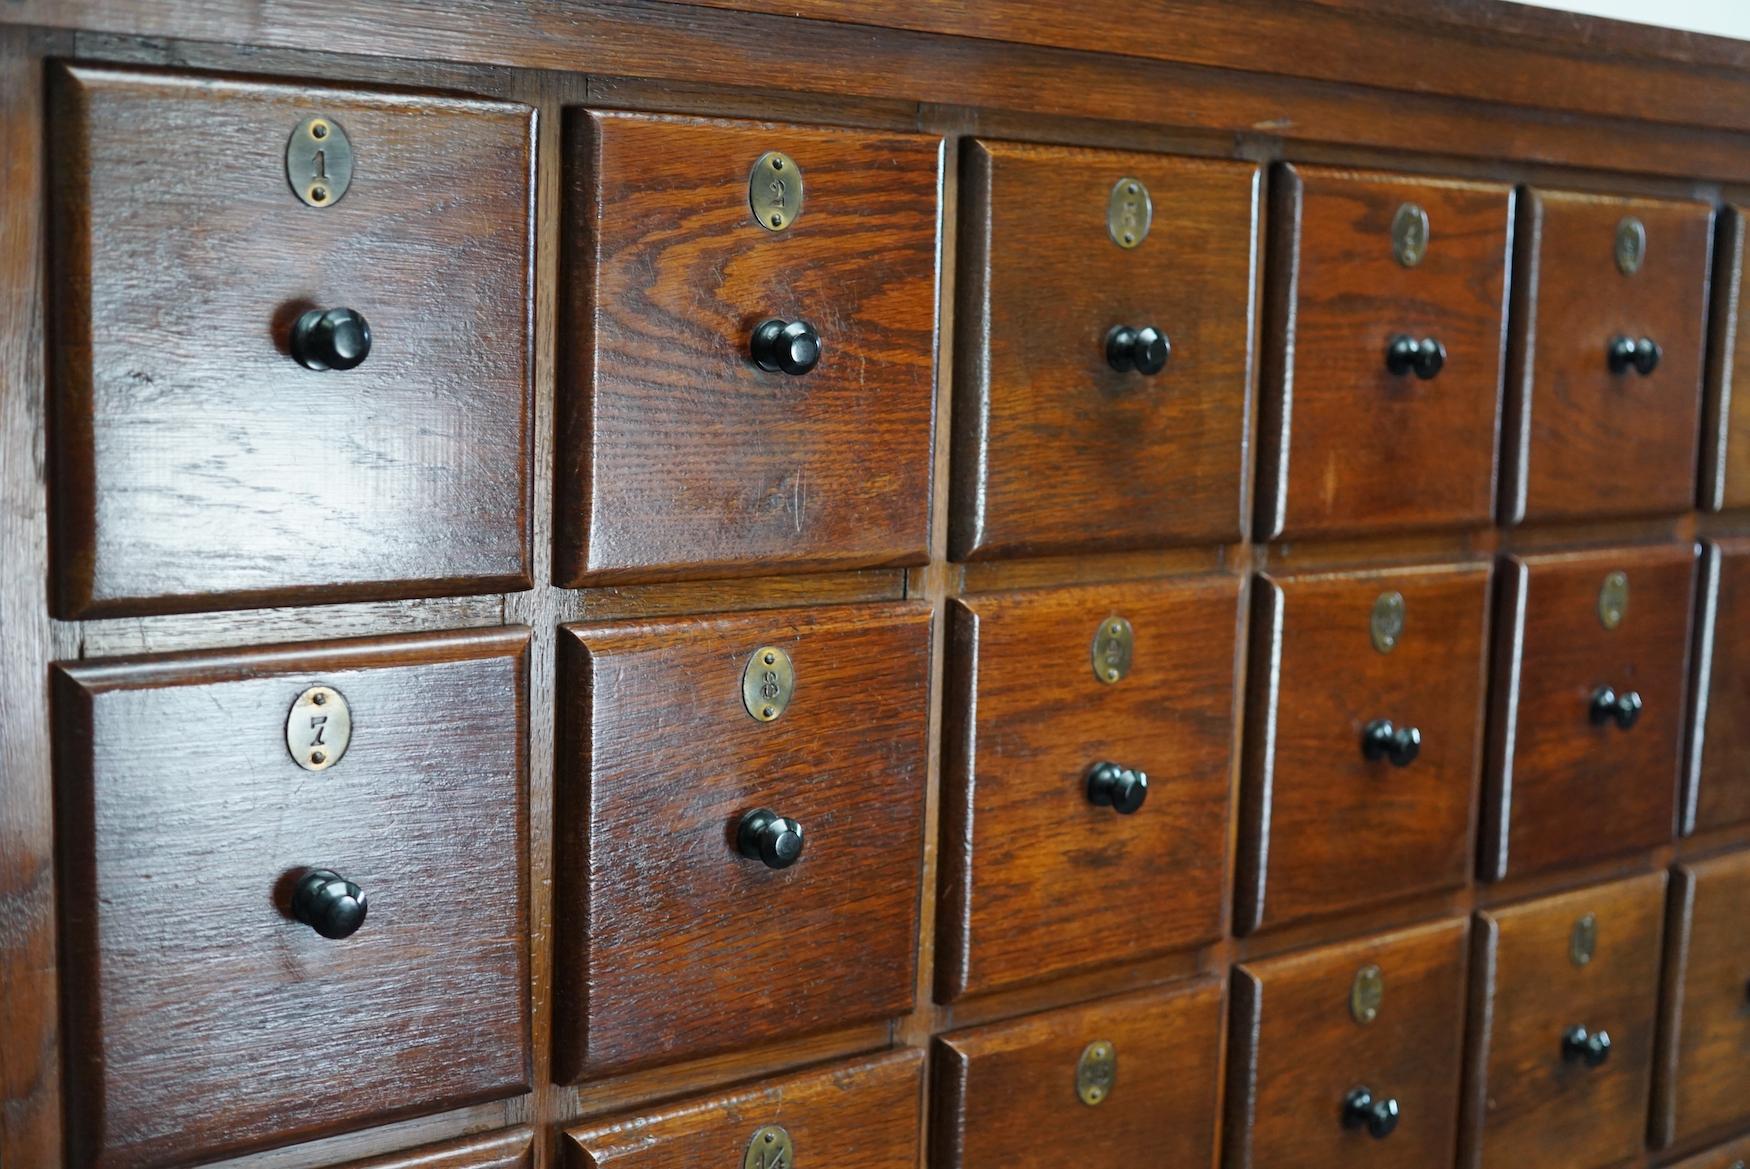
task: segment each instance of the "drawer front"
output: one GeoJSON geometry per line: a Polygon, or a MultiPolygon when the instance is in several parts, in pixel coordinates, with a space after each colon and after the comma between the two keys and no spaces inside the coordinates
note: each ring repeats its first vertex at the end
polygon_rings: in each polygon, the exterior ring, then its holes
{"type": "Polygon", "coordinates": [[[1745,263],[1750,254],[1750,233],[1746,232],[1745,207],[1727,207],[1718,214],[1705,384],[1701,460],[1700,506],[1713,510],[1750,507],[1750,388],[1734,393],[1740,382],[1750,378],[1750,306],[1742,296],[1745,263]]]}
{"type": "Polygon", "coordinates": [[[1242,965],[1235,968],[1226,1130],[1229,1169],[1436,1169],[1452,1165],[1457,1116],[1468,922],[1453,920],[1242,965]]]}
{"type": "Polygon", "coordinates": [[[917,1169],[924,1057],[921,1051],[903,1050],[780,1079],[757,1082],[725,1094],[680,1102],[657,1111],[590,1122],[560,1132],[560,1158],[568,1169],[692,1169],[699,1166],[743,1166],[747,1169],[789,1169],[796,1165],[830,1166],[834,1169],[917,1169]]]}
{"type": "Polygon", "coordinates": [[[1603,515],[1686,511],[1693,505],[1713,213],[1710,205],[1528,189],[1521,192],[1509,376],[1509,404],[1503,450],[1503,517],[1509,522],[1603,515]],[[1612,347],[1621,339],[1640,346],[1633,362],[1613,358],[1612,347]],[[1656,363],[1649,362],[1643,339],[1656,347],[1656,363]]]}
{"type": "Polygon", "coordinates": [[[1750,1136],[1720,1145],[1673,1164],[1672,1169],[1744,1169],[1750,1162],[1750,1136]]]}
{"type": "Polygon", "coordinates": [[[132,1169],[204,1159],[516,1093],[529,1085],[525,630],[510,629],[80,663],[57,668],[55,686],[65,952],[70,1132],[74,1164],[132,1169]],[[311,1092],[313,1073],[345,1092],[311,1092]],[[364,921],[348,895],[363,891],[364,921]]]}
{"type": "Polygon", "coordinates": [[[1682,726],[1685,719],[1695,547],[1683,544],[1580,553],[1508,557],[1501,566],[1495,698],[1490,734],[1490,776],[1482,848],[1482,876],[1490,880],[1652,847],[1672,838],[1682,726]]]}
{"type": "Polygon", "coordinates": [[[1273,184],[1271,314],[1265,362],[1259,528],[1263,534],[1301,536],[1386,529],[1485,524],[1493,517],[1496,443],[1506,339],[1505,299],[1514,192],[1507,186],[1283,164],[1273,184]]]}
{"type": "Polygon", "coordinates": [[[567,1080],[787,1038],[908,1012],[914,1000],[930,661],[930,611],[922,605],[881,605],[565,628],[560,643],[556,1063],[567,1080]],[[769,722],[754,715],[772,656],[793,675],[793,692],[769,722]],[[744,702],[744,677],[753,679],[755,707],[744,702]]]}
{"type": "Polygon", "coordinates": [[[572,110],[567,120],[555,574],[564,585],[924,562],[928,545],[941,141],[931,136],[572,110]],[[753,195],[765,202],[783,195],[790,219],[775,231],[754,218],[753,195]],[[760,353],[771,369],[756,363],[754,335],[769,320],[799,329],[760,353]],[[816,338],[816,364],[806,372],[804,327],[816,338]]]}
{"type": "Polygon", "coordinates": [[[525,1128],[505,1132],[486,1134],[349,1164],[340,1169],[533,1169],[532,1133],[525,1128]]]}
{"type": "Polygon", "coordinates": [[[1481,741],[1489,570],[1485,564],[1362,573],[1261,577],[1255,585],[1246,770],[1237,884],[1238,927],[1249,930],[1432,889],[1462,885],[1468,879],[1481,741]]]}
{"type": "Polygon", "coordinates": [[[1211,941],[1222,933],[1235,714],[1233,691],[1241,582],[1236,577],[976,596],[954,601],[946,715],[937,992],[942,1000],[1211,941]],[[1128,665],[1119,669],[1107,655],[1112,629],[1128,630],[1128,665]]]}
{"type": "Polygon", "coordinates": [[[1704,544],[1698,653],[1696,718],[1698,723],[1687,758],[1683,825],[1686,832],[1716,829],[1750,820],[1750,539],[1721,539],[1704,544]]]}
{"type": "Polygon", "coordinates": [[[950,553],[958,559],[1236,539],[1241,533],[1257,262],[1258,170],[1254,164],[973,140],[965,145],[950,553]],[[1154,373],[1141,372],[1162,354],[1161,345],[1111,344],[1151,329],[1164,336],[1166,363],[1154,373]],[[1128,248],[1117,241],[1145,216],[1151,227],[1128,248]]]}
{"type": "Polygon", "coordinates": [[[1473,1169],[1599,1169],[1631,1160],[1644,1146],[1656,1016],[1666,877],[1657,873],[1478,914],[1464,1164],[1473,1169]]]}
{"type": "Polygon", "coordinates": [[[1106,1000],[941,1036],[936,1042],[932,1164],[939,1169],[1055,1169],[1072,1149],[1076,1165],[1091,1169],[1141,1165],[1210,1166],[1214,1161],[1221,1060],[1222,984],[1211,977],[1185,986],[1106,1000]]]}
{"type": "Polygon", "coordinates": [[[78,66],[55,73],[52,114],[55,594],[59,616],[80,617],[362,598],[486,592],[528,586],[533,110],[512,104],[78,66]],[[328,206],[306,206],[288,180],[287,144],[308,117],[326,118],[350,144],[353,180],[328,206]],[[369,325],[370,351],[356,368],[309,369],[339,356],[298,323],[314,311],[353,311],[369,325]],[[183,179],[142,199],[142,176],[164,172],[166,127],[175,127],[175,171],[183,179]]]}
{"type": "Polygon", "coordinates": [[[1740,1126],[1750,1115],[1750,951],[1745,905],[1750,904],[1750,852],[1740,852],[1675,868],[1671,943],[1668,952],[1666,1011],[1655,1105],[1655,1135],[1665,1143],[1687,1143],[1699,1136],[1740,1126]]]}

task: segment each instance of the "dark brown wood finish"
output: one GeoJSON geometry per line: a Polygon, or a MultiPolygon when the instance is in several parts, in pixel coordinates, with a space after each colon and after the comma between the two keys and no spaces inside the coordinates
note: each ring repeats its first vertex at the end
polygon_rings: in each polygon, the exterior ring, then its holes
{"type": "Polygon", "coordinates": [[[1303,537],[1362,531],[1486,524],[1493,513],[1497,436],[1506,335],[1506,295],[1514,191],[1502,185],[1282,164],[1272,176],[1270,269],[1260,429],[1259,536],[1303,537]],[[1444,365],[1431,380],[1390,370],[1385,359],[1387,347],[1398,335],[1436,339],[1444,349],[1444,365]],[[1406,204],[1421,208],[1427,219],[1425,250],[1411,264],[1394,254],[1394,219],[1406,204]]]}
{"type": "Polygon", "coordinates": [[[1489,568],[1485,563],[1408,569],[1258,577],[1253,592],[1249,705],[1236,896],[1236,928],[1243,932],[1435,889],[1463,886],[1469,879],[1483,717],[1489,568]],[[1420,751],[1406,767],[1364,754],[1363,735],[1377,719],[1420,732],[1420,751]],[[1390,651],[1377,649],[1370,629],[1374,607],[1392,593],[1402,599],[1402,628],[1390,651]]]}
{"type": "Polygon", "coordinates": [[[1226,1100],[1226,1165],[1231,1169],[1330,1169],[1361,1165],[1392,1169],[1438,1169],[1452,1164],[1456,1134],[1468,922],[1448,920],[1348,943],[1241,964],[1234,971],[1226,1100]],[[1382,1140],[1342,1122],[1345,1099],[1358,1086],[1399,1103],[1397,1129],[1382,1140]],[[1366,966],[1377,966],[1384,983],[1377,1016],[1363,1024],[1348,1008],[1356,973],[1366,966]]]}
{"type": "Polygon", "coordinates": [[[802,610],[701,619],[566,628],[561,632],[559,700],[562,731],[558,778],[557,1075],[569,1080],[793,1037],[910,1010],[916,969],[931,613],[908,604],[802,610]],[[802,823],[805,849],[793,867],[775,871],[735,851],[740,817],[762,807],[802,823]],[[787,652],[795,667],[795,697],[776,721],[760,722],[743,705],[741,673],[755,651],[768,645],[787,652]]]}
{"type": "Polygon", "coordinates": [[[394,1154],[349,1164],[338,1169],[532,1169],[534,1162],[533,1135],[527,1128],[507,1132],[488,1134],[422,1148],[404,1154],[394,1154]]]}
{"type": "Polygon", "coordinates": [[[1468,1078],[1461,1164],[1468,1169],[1600,1169],[1632,1160],[1643,1146],[1658,1000],[1666,876],[1651,872],[1631,879],[1478,913],[1473,965],[1468,1078]],[[1563,1039],[1574,1026],[1609,1037],[1609,1052],[1597,1067],[1567,1055],[1563,1039]],[[1590,915],[1596,940],[1585,962],[1576,961],[1575,932],[1590,915]]]}
{"type": "Polygon", "coordinates": [[[1750,1065],[1744,1054],[1750,1047],[1750,932],[1746,906],[1750,904],[1750,851],[1739,851],[1673,868],[1663,1016],[1655,1083],[1652,1135],[1656,1144],[1693,1144],[1698,1137],[1714,1136],[1741,1128],[1750,1116],[1750,1065]]]}
{"type": "Polygon", "coordinates": [[[1506,418],[1502,441],[1502,518],[1506,522],[1682,512],[1693,505],[1714,209],[1701,202],[1654,200],[1533,188],[1520,191],[1506,418]],[[1662,352],[1652,372],[1611,372],[1607,349],[1617,336],[1652,339],[1662,352]],[[1632,275],[1615,258],[1618,225],[1631,216],[1645,226],[1644,257],[1632,275]]]}
{"type": "Polygon", "coordinates": [[[1681,828],[1686,833],[1711,830],[1750,821],[1750,539],[1739,537],[1707,542],[1703,551],[1698,627],[1694,724],[1686,762],[1686,777],[1681,828]]]}
{"type": "Polygon", "coordinates": [[[1750,1137],[1743,1137],[1675,1163],[1671,1169],[1742,1169],[1750,1160],[1750,1137]]]}
{"type": "Polygon", "coordinates": [[[85,617],[357,598],[492,591],[528,585],[533,111],[514,104],[78,66],[56,71],[53,89],[53,325],[55,574],[59,615],[85,617]],[[303,119],[318,112],[334,118],[352,141],[355,179],[331,207],[306,207],[287,182],[286,141],[303,119]],[[357,369],[314,372],[288,353],[292,324],[307,309],[354,308],[370,323],[372,351],[357,369]],[[201,179],[147,189],[140,180],[163,166],[166,141],[176,141],[176,172],[201,179]]]}
{"type": "Polygon", "coordinates": [[[1498,568],[1495,672],[1480,874],[1489,881],[1654,847],[1672,839],[1686,704],[1696,549],[1692,543],[1509,557],[1498,568]],[[1601,688],[1639,696],[1643,706],[1631,728],[1593,718],[1593,704],[1601,688]],[[1606,627],[1601,610],[1601,591],[1608,574],[1625,573],[1629,603],[1617,628],[1606,627]]]}
{"type": "Polygon", "coordinates": [[[1701,507],[1713,510],[1750,507],[1750,392],[1733,394],[1738,376],[1750,377],[1750,328],[1741,319],[1750,306],[1741,295],[1747,246],[1744,208],[1728,205],[1717,213],[1705,381],[1699,502],[1701,507]]]}
{"type": "Polygon", "coordinates": [[[959,285],[960,344],[957,356],[950,555],[957,559],[1233,540],[1241,534],[1253,344],[1259,176],[1253,164],[976,140],[964,148],[959,285]],[[1153,376],[1109,365],[1105,338],[1119,326],[1160,330],[1172,345],[1165,368],[1153,376]],[[1108,200],[1120,179],[1140,180],[1152,201],[1152,229],[1132,248],[1121,247],[1108,230],[1108,200]]]}
{"type": "Polygon", "coordinates": [[[1072,1150],[1075,1164],[1092,1169],[1146,1164],[1208,1166],[1215,1161],[1224,995],[1221,979],[1203,978],[1176,987],[1110,999],[940,1036],[935,1043],[931,1164],[938,1169],[1056,1169],[1072,1150]],[[1113,1046],[1115,1075],[1109,1092],[1091,1106],[1078,1095],[1078,1065],[1088,1047],[1098,1041],[1113,1046]]]}
{"type": "Polygon", "coordinates": [[[947,686],[936,990],[942,1000],[1214,941],[1222,935],[1235,711],[1234,677],[1242,581],[1225,576],[1197,580],[962,597],[953,604],[947,686]],[[1145,802],[1128,816],[1089,801],[1088,773],[1100,761],[1142,771],[1149,777],[1145,802]],[[1129,672],[1113,683],[1097,677],[1092,645],[1103,625],[1116,619],[1129,622],[1134,641],[1129,672]]]}
{"type": "Polygon", "coordinates": [[[922,562],[927,558],[933,407],[934,310],[941,144],[935,137],[575,110],[567,126],[564,369],[560,382],[556,578],[563,585],[922,562]],[[801,377],[765,371],[750,356],[750,337],[763,320],[808,320],[820,334],[820,364],[801,377]],[[749,199],[750,174],[765,151],[789,154],[801,171],[801,211],[779,232],[756,223],[749,199]]]}
{"type": "Polygon", "coordinates": [[[67,664],[55,673],[60,854],[68,980],[69,1134],[74,1164],[131,1169],[202,1159],[520,1092],[530,1084],[526,851],[526,630],[510,629],[67,664]],[[351,707],[351,745],[326,771],[303,771],[287,749],[287,714],[311,685],[334,687],[351,707]],[[370,916],[352,937],[331,941],[291,916],[292,887],[314,868],[331,869],[364,888],[370,916]]]}
{"type": "MultiPolygon", "coordinates": [[[[832,1166],[836,1169],[912,1169],[919,1164],[919,1139],[924,1059],[922,1051],[901,1051],[773,1080],[639,1114],[613,1117],[566,1129],[560,1136],[561,1156],[568,1169],[686,1169],[700,1165],[740,1165],[756,1131],[763,1126],[780,1125],[792,1140],[796,1163],[832,1166]]],[[[773,1169],[792,1163],[764,1158],[746,1163],[773,1169]]]]}

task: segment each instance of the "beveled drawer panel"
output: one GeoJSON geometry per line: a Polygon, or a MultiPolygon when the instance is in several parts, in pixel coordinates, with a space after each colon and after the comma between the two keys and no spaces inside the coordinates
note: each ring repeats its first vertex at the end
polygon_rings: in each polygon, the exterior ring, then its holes
{"type": "Polygon", "coordinates": [[[941,140],[924,135],[573,109],[567,113],[560,339],[555,578],[566,585],[922,563],[927,555],[930,503],[941,140]],[[756,362],[754,333],[768,321],[806,324],[816,338],[815,367],[795,375],[756,362]],[[757,170],[761,201],[783,199],[778,231],[755,217],[750,185],[757,170]],[[772,171],[768,153],[784,155],[772,171]]]}
{"type": "Polygon", "coordinates": [[[1686,760],[1682,828],[1686,834],[1750,821],[1750,539],[1740,537],[1704,542],[1697,651],[1695,720],[1686,760]]]}
{"type": "Polygon", "coordinates": [[[1254,587],[1249,710],[1237,888],[1237,928],[1246,931],[1423,891],[1461,885],[1469,877],[1482,726],[1489,571],[1486,563],[1379,571],[1259,577],[1254,587]]]}
{"type": "Polygon", "coordinates": [[[1229,1169],[1439,1169],[1453,1164],[1457,1120],[1468,921],[1450,920],[1303,952],[1246,963],[1235,968],[1225,1134],[1229,1169]]]}
{"type": "Polygon", "coordinates": [[[1654,1109],[1654,1136],[1662,1143],[1687,1143],[1706,1134],[1731,1130],[1750,1118],[1750,926],[1750,854],[1744,851],[1676,866],[1673,876],[1671,936],[1666,973],[1665,1007],[1654,1109]]]}
{"type": "Polygon", "coordinates": [[[1097,965],[1116,963],[1212,940],[1222,933],[1235,711],[1233,692],[1241,581],[1227,577],[970,596],[953,601],[945,728],[937,994],[942,1001],[1097,965]],[[1127,664],[1121,669],[1095,648],[1114,627],[1128,630],[1127,664]]]}
{"type": "Polygon", "coordinates": [[[694,1098],[647,1112],[594,1120],[564,1130],[558,1135],[560,1156],[567,1169],[692,1169],[699,1166],[744,1166],[748,1169],[789,1169],[796,1165],[830,1166],[834,1169],[917,1169],[924,1055],[918,1050],[901,1050],[778,1079],[756,1082],[715,1096],[694,1098]]]}
{"type": "Polygon", "coordinates": [[[71,1154],[75,1165],[130,1169],[198,1161],[520,1092],[530,1083],[526,767],[526,630],[504,629],[66,664],[55,672],[71,1154]],[[358,886],[367,915],[361,923],[341,881],[358,886]],[[312,1076],[338,1090],[312,1090],[312,1076]]]}
{"type": "Polygon", "coordinates": [[[57,615],[83,617],[350,599],[489,592],[529,585],[533,110],[517,104],[72,65],[53,72],[52,143],[53,553],[57,615]],[[313,115],[350,143],[353,178],[326,206],[307,206],[288,180],[287,141],[313,115]],[[297,323],[311,311],[351,309],[365,320],[370,351],[356,368],[305,368],[346,356],[300,345],[297,323]]]}
{"type": "Polygon", "coordinates": [[[1714,210],[1706,203],[1527,189],[1520,191],[1506,419],[1502,444],[1503,518],[1510,523],[1600,515],[1674,513],[1689,510],[1694,500],[1704,338],[1714,210]],[[1636,354],[1612,351],[1621,341],[1637,346],[1636,354]]]}
{"type": "Polygon", "coordinates": [[[1463,1164],[1472,1169],[1599,1169],[1631,1160],[1643,1148],[1657,1009],[1666,876],[1661,872],[1479,913],[1463,1164]]]}
{"type": "Polygon", "coordinates": [[[932,1166],[939,1169],[1055,1169],[1073,1149],[1075,1165],[1089,1169],[1146,1164],[1208,1166],[1214,1161],[1220,1080],[1223,988],[1219,979],[1203,978],[1192,983],[1060,1009],[1014,1021],[949,1033],[936,1039],[932,1166]]]}
{"type": "Polygon", "coordinates": [[[962,559],[1236,539],[1242,530],[1257,258],[1258,168],[1253,164],[971,139],[964,148],[950,555],[962,559]],[[1157,345],[1110,349],[1116,329],[1163,334],[1157,345]],[[1119,241],[1127,201],[1136,236],[1131,247],[1119,241]],[[1139,351],[1148,363],[1166,354],[1164,367],[1149,375],[1135,366],[1139,351]]]}
{"type": "Polygon", "coordinates": [[[337,1169],[534,1169],[532,1133],[526,1128],[463,1138],[458,1140],[347,1164],[337,1169]]]}
{"type": "Polygon", "coordinates": [[[1488,783],[1480,874],[1491,880],[1647,848],[1672,838],[1688,676],[1690,624],[1696,548],[1688,543],[1570,553],[1509,556],[1502,563],[1488,783]]]}
{"type": "Polygon", "coordinates": [[[924,604],[883,604],[563,628],[560,639],[555,1052],[558,1076],[570,1080],[742,1047],[908,1012],[915,994],[932,615],[924,604]],[[767,708],[759,690],[788,664],[795,680],[787,703],[767,708]],[[796,826],[757,832],[761,811],[796,826]]]}
{"type": "Polygon", "coordinates": [[[1272,276],[1261,411],[1260,534],[1296,536],[1487,523],[1494,513],[1496,448],[1506,337],[1505,301],[1514,191],[1505,185],[1285,164],[1277,168],[1272,189],[1272,276]]]}

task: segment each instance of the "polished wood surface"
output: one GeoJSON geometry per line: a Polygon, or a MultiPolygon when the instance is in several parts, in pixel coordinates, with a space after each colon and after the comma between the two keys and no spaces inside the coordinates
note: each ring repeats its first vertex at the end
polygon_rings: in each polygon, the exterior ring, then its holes
{"type": "Polygon", "coordinates": [[[1716,234],[1705,383],[1699,502],[1704,509],[1742,508],[1750,504],[1750,391],[1735,393],[1739,377],[1750,378],[1750,327],[1742,318],[1750,309],[1742,294],[1747,244],[1744,208],[1727,205],[1716,214],[1716,234]]]}
{"type": "Polygon", "coordinates": [[[525,1129],[468,1138],[411,1151],[405,1155],[395,1154],[354,1163],[339,1169],[532,1169],[534,1153],[532,1134],[525,1129]]]}
{"type": "Polygon", "coordinates": [[[525,770],[526,630],[510,629],[66,664],[55,675],[61,864],[68,989],[70,1135],[74,1165],[140,1169],[278,1144],[389,1118],[517,1093],[530,1085],[525,770]],[[332,686],[349,704],[353,728],[350,745],[326,771],[303,771],[287,751],[287,712],[310,685],[332,686]],[[364,888],[369,916],[352,937],[331,941],[291,916],[292,889],[302,874],[329,868],[364,888]],[[312,1076],[338,1090],[312,1091],[312,1076]]]}
{"type": "Polygon", "coordinates": [[[1695,733],[1687,758],[1685,794],[1682,810],[1684,832],[1706,831],[1750,821],[1750,540],[1739,538],[1710,542],[1703,550],[1701,605],[1698,614],[1695,733]]]}
{"type": "Polygon", "coordinates": [[[1673,873],[1663,1016],[1653,1111],[1653,1136],[1659,1144],[1684,1143],[1741,1128],[1750,1115],[1750,1063],[1744,1054],[1750,1049],[1750,931],[1745,930],[1750,893],[1750,852],[1739,852],[1677,866],[1673,873]]]}
{"type": "Polygon", "coordinates": [[[58,615],[85,617],[340,599],[454,594],[522,587],[528,583],[533,111],[513,104],[77,66],[55,71],[51,123],[53,240],[54,550],[58,615]],[[286,178],[286,138],[313,112],[332,116],[352,141],[356,178],[331,207],[304,206],[286,178]],[[287,351],[293,323],[305,310],[352,307],[370,323],[371,352],[355,370],[306,370],[287,351]],[[166,197],[142,198],[139,179],[159,166],[166,139],[178,142],[178,171],[199,177],[166,197]]]}

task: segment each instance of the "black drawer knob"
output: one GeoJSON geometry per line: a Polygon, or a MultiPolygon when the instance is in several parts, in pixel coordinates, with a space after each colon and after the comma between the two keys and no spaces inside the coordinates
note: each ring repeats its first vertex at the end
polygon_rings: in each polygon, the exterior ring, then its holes
{"type": "Polygon", "coordinates": [[[1090,770],[1087,779],[1087,796],[1090,802],[1098,806],[1109,806],[1119,813],[1129,815],[1141,808],[1146,799],[1148,788],[1148,776],[1142,771],[1123,767],[1113,762],[1097,762],[1090,770]]]}
{"type": "Polygon", "coordinates": [[[1400,1113],[1398,1101],[1393,1097],[1378,1098],[1366,1087],[1358,1087],[1349,1092],[1343,1103],[1343,1123],[1346,1128],[1364,1128],[1374,1139],[1383,1139],[1391,1134],[1397,1126],[1400,1113]]]}
{"type": "Polygon", "coordinates": [[[1568,1062],[1583,1062],[1587,1068],[1597,1068],[1608,1060],[1611,1048],[1611,1040],[1607,1030],[1589,1031],[1585,1026],[1574,1026],[1565,1031],[1562,1038],[1563,1057],[1568,1062]]]}
{"type": "Polygon", "coordinates": [[[1420,730],[1415,727],[1398,728],[1390,720],[1373,720],[1364,728],[1362,739],[1362,751],[1368,760],[1388,759],[1394,766],[1405,767],[1414,762],[1419,754],[1421,739],[1420,730]]]}
{"type": "Polygon", "coordinates": [[[769,868],[779,870],[790,867],[801,858],[804,842],[803,829],[799,822],[780,816],[770,809],[758,808],[745,814],[739,822],[736,835],[738,851],[747,858],[758,860],[769,868]]]}
{"type": "Polygon", "coordinates": [[[805,375],[817,366],[821,355],[821,342],[816,329],[804,319],[788,322],[779,319],[769,319],[760,324],[753,333],[751,344],[751,356],[760,368],[769,372],[782,372],[794,376],[805,375]]]}
{"type": "Polygon", "coordinates": [[[295,919],[309,926],[322,936],[331,939],[344,939],[357,931],[365,920],[368,908],[366,895],[358,885],[327,869],[314,869],[305,874],[295,885],[290,908],[295,919]]]}
{"type": "Polygon", "coordinates": [[[1615,373],[1620,373],[1632,368],[1642,375],[1651,374],[1656,368],[1662,355],[1661,347],[1649,337],[1643,337],[1638,340],[1619,334],[1610,341],[1608,349],[1608,362],[1610,370],[1615,373]]]}
{"type": "Polygon", "coordinates": [[[1387,368],[1392,374],[1400,376],[1412,372],[1421,380],[1433,379],[1444,366],[1446,355],[1443,345],[1434,337],[1426,337],[1418,340],[1404,333],[1393,337],[1388,344],[1386,355],[1387,368]]]}
{"type": "Polygon", "coordinates": [[[1165,368],[1171,355],[1171,343],[1166,334],[1151,326],[1136,328],[1117,326],[1109,331],[1106,338],[1106,353],[1110,367],[1121,372],[1135,371],[1150,376],[1157,374],[1165,368]]]}
{"type": "Polygon", "coordinates": [[[1608,685],[1597,689],[1593,694],[1590,707],[1591,722],[1595,725],[1602,725],[1613,720],[1620,729],[1627,730],[1635,725],[1642,711],[1642,699],[1637,690],[1619,693],[1608,685]]]}
{"type": "Polygon", "coordinates": [[[371,347],[371,330],[364,317],[350,307],[324,310],[312,309],[302,314],[293,325],[290,341],[290,352],[300,364],[312,370],[348,370],[360,365],[369,354],[371,347]]]}

